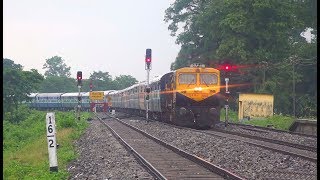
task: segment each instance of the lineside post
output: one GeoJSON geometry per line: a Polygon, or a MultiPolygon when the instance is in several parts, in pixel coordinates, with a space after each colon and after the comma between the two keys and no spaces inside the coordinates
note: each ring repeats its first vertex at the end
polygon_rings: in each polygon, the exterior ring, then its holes
{"type": "Polygon", "coordinates": [[[49,160],[50,172],[58,172],[58,168],[57,153],[56,135],[55,120],[55,114],[51,112],[46,114],[46,121],[47,139],[48,144],[49,160]]]}

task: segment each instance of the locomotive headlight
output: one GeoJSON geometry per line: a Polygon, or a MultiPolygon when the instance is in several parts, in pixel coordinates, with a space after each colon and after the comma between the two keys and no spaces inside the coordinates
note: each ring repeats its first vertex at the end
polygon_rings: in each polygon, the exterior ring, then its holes
{"type": "Polygon", "coordinates": [[[187,109],[183,107],[181,107],[179,111],[180,115],[182,116],[186,114],[187,113],[187,109]]]}
{"type": "Polygon", "coordinates": [[[198,91],[202,91],[202,87],[195,87],[195,89],[193,90],[198,91]]]}
{"type": "Polygon", "coordinates": [[[210,114],[217,114],[217,112],[216,108],[210,108],[209,111],[210,114]]]}

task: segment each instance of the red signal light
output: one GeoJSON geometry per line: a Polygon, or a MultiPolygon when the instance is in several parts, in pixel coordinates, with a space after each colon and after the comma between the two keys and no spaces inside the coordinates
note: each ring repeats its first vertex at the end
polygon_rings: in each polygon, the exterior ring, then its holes
{"type": "Polygon", "coordinates": [[[77,79],[80,80],[82,79],[82,73],[83,72],[79,71],[77,73],[77,79]]]}
{"type": "Polygon", "coordinates": [[[152,55],[151,49],[146,49],[146,55],[145,59],[146,63],[151,63],[151,53],[152,55]]]}
{"type": "Polygon", "coordinates": [[[229,65],[224,65],[220,66],[220,70],[229,71],[233,70],[232,69],[231,65],[227,64],[229,65]]]}

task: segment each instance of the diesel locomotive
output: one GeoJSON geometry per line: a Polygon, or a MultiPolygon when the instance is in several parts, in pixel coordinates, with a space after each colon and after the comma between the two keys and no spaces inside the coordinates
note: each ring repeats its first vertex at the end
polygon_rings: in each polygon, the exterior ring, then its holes
{"type": "Polygon", "coordinates": [[[122,90],[114,91],[109,94],[112,104],[112,108],[118,111],[123,111],[140,115],[145,115],[146,111],[147,103],[149,103],[149,116],[160,121],[164,121],[181,126],[201,128],[210,128],[220,122],[220,111],[223,105],[223,98],[220,92],[220,72],[218,69],[205,67],[204,65],[198,64],[192,64],[191,66],[178,69],[151,80],[149,85],[150,89],[150,93],[147,93],[148,90],[146,82],[142,82],[122,90]]]}

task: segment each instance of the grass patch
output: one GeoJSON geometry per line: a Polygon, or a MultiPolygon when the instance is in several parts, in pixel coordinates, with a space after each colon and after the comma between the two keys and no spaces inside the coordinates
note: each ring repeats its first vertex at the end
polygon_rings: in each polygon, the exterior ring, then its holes
{"type": "MultiPolygon", "coordinates": [[[[228,118],[229,122],[239,123],[237,122],[239,122],[238,119],[238,113],[239,112],[228,109],[228,118]]],[[[226,114],[225,109],[226,108],[222,108],[220,114],[220,121],[225,122],[225,112],[226,114]]]]}
{"type": "Polygon", "coordinates": [[[290,126],[294,121],[294,118],[287,116],[278,115],[274,115],[274,116],[261,120],[254,120],[244,121],[244,124],[256,125],[257,126],[268,127],[266,126],[271,125],[276,129],[284,130],[288,131],[290,126]]]}
{"type": "Polygon", "coordinates": [[[80,121],[76,120],[72,112],[55,112],[55,116],[57,128],[57,143],[61,146],[57,149],[58,165],[58,173],[50,173],[49,168],[48,145],[46,135],[46,123],[45,118],[46,112],[32,111],[23,119],[26,119],[18,123],[14,123],[7,121],[3,121],[4,129],[3,136],[4,134],[3,165],[3,179],[68,179],[69,174],[66,169],[68,163],[77,157],[73,145],[74,140],[78,139],[88,125],[86,119],[93,115],[90,113],[82,113],[82,117],[80,121]]]}
{"type": "MultiPolygon", "coordinates": [[[[271,125],[276,129],[284,130],[288,131],[290,126],[294,122],[294,118],[290,117],[291,116],[275,115],[271,117],[258,119],[245,120],[240,122],[238,119],[238,113],[237,111],[233,111],[229,109],[228,112],[229,122],[237,123],[255,125],[255,126],[268,127],[266,126],[271,125]]],[[[221,109],[220,115],[220,119],[223,123],[225,120],[225,109],[221,109]]]]}

